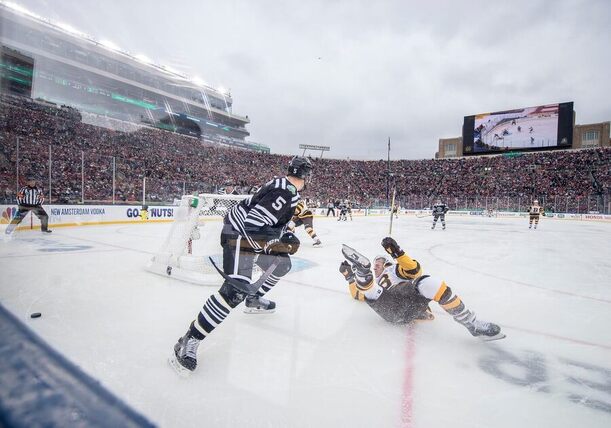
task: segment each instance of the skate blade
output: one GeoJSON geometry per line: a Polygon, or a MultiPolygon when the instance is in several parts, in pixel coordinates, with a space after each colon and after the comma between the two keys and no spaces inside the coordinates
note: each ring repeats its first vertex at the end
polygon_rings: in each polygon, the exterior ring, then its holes
{"type": "Polygon", "coordinates": [[[244,313],[249,314],[270,314],[275,312],[275,308],[273,309],[265,309],[253,308],[245,307],[243,310],[244,313]]]}
{"type": "Polygon", "coordinates": [[[368,258],[363,255],[354,249],[350,247],[345,244],[342,244],[342,253],[346,259],[352,263],[355,263],[367,269],[371,267],[371,264],[368,258]]]}
{"type": "Polygon", "coordinates": [[[494,336],[478,336],[479,339],[485,342],[487,342],[503,339],[507,336],[505,334],[501,332],[494,336]]]}
{"type": "Polygon", "coordinates": [[[168,362],[171,368],[176,372],[179,377],[184,378],[188,378],[193,372],[183,367],[178,361],[173,353],[168,358],[168,362]]]}

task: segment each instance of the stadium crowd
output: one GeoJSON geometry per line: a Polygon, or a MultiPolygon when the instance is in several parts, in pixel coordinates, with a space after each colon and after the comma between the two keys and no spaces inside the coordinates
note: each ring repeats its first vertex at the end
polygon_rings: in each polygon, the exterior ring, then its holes
{"type": "MultiPolygon", "coordinates": [[[[83,123],[79,112],[69,107],[58,107],[27,99],[2,94],[0,102],[0,196],[4,203],[13,203],[19,168],[21,183],[25,174],[33,173],[46,189],[51,182],[51,202],[58,203],[106,202],[113,201],[113,180],[115,202],[141,202],[143,182],[146,177],[147,202],[171,202],[185,193],[213,191],[227,185],[248,188],[269,179],[271,174],[283,174],[291,156],[259,153],[204,143],[199,139],[150,128],[141,128],[133,132],[120,132],[83,123]]],[[[586,210],[583,199],[611,194],[611,148],[545,152],[513,156],[493,156],[440,160],[402,160],[390,162],[391,182],[395,184],[403,207],[420,208],[438,197],[457,208],[472,201],[493,198],[522,201],[525,205],[533,198],[546,199],[549,210],[562,211],[571,203],[570,210],[586,210]],[[562,207],[553,206],[558,197],[562,199],[562,207]]],[[[388,166],[385,160],[372,161],[329,159],[313,159],[314,173],[305,195],[320,206],[326,206],[329,200],[348,199],[361,206],[370,206],[380,201],[386,201],[388,166]]],[[[507,202],[507,209],[517,209],[507,202]]]]}

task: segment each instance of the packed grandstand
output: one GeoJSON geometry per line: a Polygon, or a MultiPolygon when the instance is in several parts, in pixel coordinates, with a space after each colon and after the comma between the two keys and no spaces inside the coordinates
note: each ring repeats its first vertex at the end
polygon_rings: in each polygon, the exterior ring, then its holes
{"type": "MultiPolygon", "coordinates": [[[[0,195],[5,203],[14,203],[17,172],[35,174],[53,203],[142,203],[143,186],[146,186],[146,203],[170,203],[186,193],[215,191],[229,185],[248,188],[268,180],[270,172],[281,175],[291,156],[252,152],[207,143],[199,139],[162,130],[144,127],[132,132],[118,131],[83,123],[81,114],[73,108],[56,106],[22,97],[3,95],[0,99],[0,195]]],[[[593,149],[556,151],[508,156],[503,155],[442,160],[392,160],[389,165],[383,160],[313,159],[314,169],[312,180],[304,194],[314,205],[325,206],[330,200],[347,199],[360,206],[384,206],[387,202],[387,180],[391,171],[391,187],[395,185],[401,207],[416,209],[428,207],[434,198],[441,198],[453,209],[473,209],[524,210],[533,198],[543,201],[548,212],[608,212],[611,187],[611,148],[593,149]]]]}

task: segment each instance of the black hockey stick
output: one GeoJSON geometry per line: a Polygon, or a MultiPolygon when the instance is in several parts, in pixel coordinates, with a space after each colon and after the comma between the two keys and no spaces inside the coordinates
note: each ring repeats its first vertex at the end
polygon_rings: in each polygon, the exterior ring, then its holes
{"type": "Polygon", "coordinates": [[[279,257],[276,257],[272,263],[257,281],[253,283],[249,284],[235,279],[230,277],[219,268],[211,257],[208,258],[212,264],[217,271],[227,282],[238,290],[247,294],[248,295],[254,295],[257,291],[269,277],[280,263],[279,257]]]}

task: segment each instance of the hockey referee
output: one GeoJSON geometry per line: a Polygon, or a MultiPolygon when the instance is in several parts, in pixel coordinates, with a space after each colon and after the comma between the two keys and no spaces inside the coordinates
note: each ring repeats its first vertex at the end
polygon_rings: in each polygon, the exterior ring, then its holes
{"type": "Polygon", "coordinates": [[[15,229],[27,215],[31,211],[38,217],[41,222],[41,231],[44,233],[51,233],[52,231],[48,229],[48,215],[42,206],[44,199],[42,190],[37,187],[35,178],[32,176],[27,176],[27,185],[21,188],[17,195],[18,207],[18,211],[15,216],[11,221],[5,232],[7,235],[12,233],[15,229]]]}

